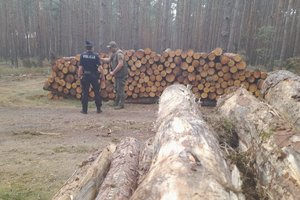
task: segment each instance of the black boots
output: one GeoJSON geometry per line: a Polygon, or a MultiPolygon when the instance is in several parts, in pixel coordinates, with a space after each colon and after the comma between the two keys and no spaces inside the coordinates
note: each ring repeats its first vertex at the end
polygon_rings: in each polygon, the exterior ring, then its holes
{"type": "Polygon", "coordinates": [[[97,112],[98,114],[102,113],[102,112],[101,108],[97,108],[97,112]]]}
{"type": "Polygon", "coordinates": [[[81,110],[82,115],[83,114],[87,114],[87,111],[81,110]]]}

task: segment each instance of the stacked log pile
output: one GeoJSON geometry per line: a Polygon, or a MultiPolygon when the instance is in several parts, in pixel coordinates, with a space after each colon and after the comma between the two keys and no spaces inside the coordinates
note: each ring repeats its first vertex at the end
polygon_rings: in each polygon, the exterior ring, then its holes
{"type": "Polygon", "coordinates": [[[67,96],[74,98],[80,99],[82,91],[80,85],[80,81],[77,75],[78,68],[78,64],[80,57],[81,56],[78,56],[74,57],[65,57],[57,59],[52,67],[51,73],[47,80],[45,81],[43,89],[51,91],[48,95],[48,98],[53,99],[58,99],[62,97],[67,96]]]}
{"type": "MultiPolygon", "coordinates": [[[[178,83],[192,86],[192,90],[198,99],[203,99],[216,100],[219,96],[229,93],[232,88],[243,87],[258,97],[259,96],[263,80],[267,77],[267,74],[258,70],[250,71],[246,69],[246,64],[240,55],[231,53],[223,53],[222,49],[218,48],[209,53],[201,53],[190,50],[185,52],[179,49],[175,50],[167,49],[161,55],[148,48],[142,50],[129,50],[125,51],[125,59],[129,67],[128,79],[125,86],[127,97],[134,99],[146,97],[159,97],[165,88],[171,84],[178,83]]],[[[79,56],[74,57],[58,59],[52,69],[52,73],[44,85],[44,89],[52,91],[49,95],[50,98],[55,98],[59,95],[74,97],[80,99],[81,97],[80,81],[76,75],[79,56]]],[[[101,89],[101,96],[105,99],[114,99],[115,96],[113,84],[115,79],[109,74],[109,64],[103,64],[104,72],[106,80],[106,86],[101,89]]],[[[91,89],[89,97],[93,98],[94,94],[91,89]]]]}

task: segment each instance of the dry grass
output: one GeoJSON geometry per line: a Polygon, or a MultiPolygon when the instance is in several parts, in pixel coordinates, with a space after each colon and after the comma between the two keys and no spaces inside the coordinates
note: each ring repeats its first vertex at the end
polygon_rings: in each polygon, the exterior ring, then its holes
{"type": "Polygon", "coordinates": [[[17,68],[9,65],[4,62],[0,62],[0,76],[12,76],[37,75],[46,75],[50,73],[50,68],[49,66],[45,67],[19,67],[17,68]]]}
{"type": "Polygon", "coordinates": [[[262,188],[259,187],[258,182],[258,175],[254,167],[255,160],[253,156],[255,152],[251,149],[246,152],[239,152],[238,147],[239,139],[236,130],[235,124],[228,119],[222,117],[217,113],[216,109],[210,108],[208,112],[206,108],[201,108],[205,120],[214,130],[219,141],[220,146],[223,151],[223,154],[226,158],[227,162],[236,165],[241,173],[243,183],[242,187],[242,191],[246,198],[250,200],[255,200],[259,199],[264,200],[268,199],[262,188]]]}
{"type": "Polygon", "coordinates": [[[68,107],[80,107],[80,101],[76,100],[66,100],[54,101],[47,98],[48,91],[44,91],[42,87],[48,75],[47,68],[13,68],[6,66],[0,66],[0,102],[0,106],[17,106],[26,107],[37,106],[50,107],[54,106],[57,107],[61,106],[68,107]]]}

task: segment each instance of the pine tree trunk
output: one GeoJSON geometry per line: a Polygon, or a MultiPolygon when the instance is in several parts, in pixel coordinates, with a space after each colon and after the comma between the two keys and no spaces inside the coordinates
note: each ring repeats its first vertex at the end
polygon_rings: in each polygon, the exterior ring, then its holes
{"type": "MultiPolygon", "coordinates": [[[[299,46],[300,42],[300,12],[297,12],[297,23],[296,32],[295,45],[293,51],[293,56],[296,56],[300,54],[300,44],[299,46]]],[[[297,2],[298,8],[300,7],[300,4],[298,0],[297,2]]]]}
{"type": "Polygon", "coordinates": [[[229,39],[227,49],[230,52],[234,52],[236,53],[237,48],[237,44],[236,42],[237,38],[235,38],[236,32],[238,25],[238,13],[240,12],[239,8],[240,6],[241,0],[235,0],[234,9],[234,11],[231,25],[230,30],[229,39]]]}
{"type": "Polygon", "coordinates": [[[224,11],[223,21],[222,25],[221,34],[221,38],[220,47],[226,51],[227,51],[227,47],[229,42],[230,31],[231,15],[232,12],[231,12],[233,8],[232,9],[233,4],[233,0],[225,0],[224,11]]]}
{"type": "MultiPolygon", "coordinates": [[[[280,58],[279,58],[282,63],[286,57],[286,54],[288,42],[289,32],[288,27],[289,29],[290,16],[287,14],[285,17],[284,30],[283,34],[282,45],[280,54],[280,58]]],[[[287,12],[289,13],[290,12],[293,1],[294,0],[289,0],[288,4],[288,8],[287,12]]]]}
{"type": "Polygon", "coordinates": [[[139,33],[138,35],[139,31],[139,25],[140,13],[139,8],[140,10],[140,0],[134,0],[133,11],[134,9],[133,22],[133,47],[134,49],[138,49],[139,39],[139,33]]]}
{"type": "Polygon", "coordinates": [[[107,39],[108,35],[108,30],[107,32],[108,26],[107,27],[108,21],[108,4],[107,0],[101,0],[101,5],[100,10],[101,8],[100,17],[100,27],[99,25],[100,31],[99,29],[100,37],[99,35],[100,41],[99,39],[100,45],[100,49],[103,50],[107,50],[106,45],[107,45],[109,41],[108,40],[110,39],[107,39]]]}

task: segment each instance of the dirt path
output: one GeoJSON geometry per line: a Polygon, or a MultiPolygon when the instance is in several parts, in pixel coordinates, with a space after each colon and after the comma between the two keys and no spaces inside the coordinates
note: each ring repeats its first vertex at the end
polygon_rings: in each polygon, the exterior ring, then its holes
{"type": "Polygon", "coordinates": [[[94,105],[90,102],[89,115],[84,115],[80,114],[80,102],[67,100],[59,101],[51,101],[46,98],[47,93],[41,89],[45,77],[37,76],[23,76],[19,77],[0,77],[0,178],[0,200],[27,199],[49,199],[74,171],[78,165],[94,151],[105,146],[111,142],[117,142],[122,138],[128,136],[135,137],[141,140],[145,140],[154,135],[153,124],[156,117],[157,105],[127,105],[125,110],[117,111],[113,110],[109,103],[104,103],[102,115],[96,114],[94,105]]]}

